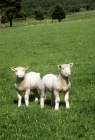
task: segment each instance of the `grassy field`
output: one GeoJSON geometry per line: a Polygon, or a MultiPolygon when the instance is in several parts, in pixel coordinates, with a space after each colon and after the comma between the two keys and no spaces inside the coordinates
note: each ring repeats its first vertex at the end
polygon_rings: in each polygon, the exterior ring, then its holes
{"type": "MultiPolygon", "coordinates": [[[[40,25],[36,26],[17,26],[1,28],[0,31],[0,99],[0,139],[3,140],[95,140],[95,91],[94,87],[95,83],[95,30],[95,18],[90,18],[92,19],[88,19],[73,21],[57,23],[40,25]],[[69,63],[71,62],[75,63],[72,69],[72,74],[70,78],[71,84],[72,84],[70,92],[70,109],[66,109],[65,107],[63,94],[60,94],[61,101],[59,110],[55,112],[54,107],[51,107],[50,102],[50,94],[48,91],[44,109],[40,108],[39,102],[35,102],[30,99],[30,104],[27,108],[23,102],[22,107],[17,107],[17,96],[14,88],[15,74],[11,71],[10,67],[23,66],[29,66],[29,69],[26,71],[33,71],[40,72],[42,78],[46,73],[51,73],[58,74],[58,70],[57,65],[60,64],[69,63]]],[[[40,96],[40,90],[39,93],[40,96]]]]}

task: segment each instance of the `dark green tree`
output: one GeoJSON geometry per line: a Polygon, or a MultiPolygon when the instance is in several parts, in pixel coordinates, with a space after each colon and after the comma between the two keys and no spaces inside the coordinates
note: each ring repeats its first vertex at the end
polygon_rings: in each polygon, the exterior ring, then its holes
{"type": "Polygon", "coordinates": [[[35,18],[38,20],[43,20],[44,18],[44,13],[41,7],[39,5],[35,11],[35,18]]]}
{"type": "Polygon", "coordinates": [[[59,23],[60,21],[61,23],[62,19],[66,18],[66,14],[64,9],[61,4],[56,4],[53,9],[52,15],[52,19],[58,19],[59,23]]]}
{"type": "Polygon", "coordinates": [[[1,0],[1,3],[0,1],[2,11],[8,18],[10,22],[10,27],[12,27],[12,22],[13,18],[17,16],[17,13],[21,10],[22,2],[21,1],[23,0],[1,0]]]}
{"type": "Polygon", "coordinates": [[[1,5],[0,8],[0,28],[1,26],[1,16],[2,18],[1,13],[1,5]]]}
{"type": "Polygon", "coordinates": [[[1,0],[0,3],[0,27],[1,27],[2,15],[2,6],[3,0],[1,0]]]}

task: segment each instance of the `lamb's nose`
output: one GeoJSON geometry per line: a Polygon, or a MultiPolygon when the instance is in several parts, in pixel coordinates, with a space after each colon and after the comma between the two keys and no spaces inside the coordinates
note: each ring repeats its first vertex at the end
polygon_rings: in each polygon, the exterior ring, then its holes
{"type": "Polygon", "coordinates": [[[18,77],[22,77],[22,75],[18,75],[18,77]]]}
{"type": "Polygon", "coordinates": [[[71,73],[67,73],[69,77],[71,74],[71,73]]]}

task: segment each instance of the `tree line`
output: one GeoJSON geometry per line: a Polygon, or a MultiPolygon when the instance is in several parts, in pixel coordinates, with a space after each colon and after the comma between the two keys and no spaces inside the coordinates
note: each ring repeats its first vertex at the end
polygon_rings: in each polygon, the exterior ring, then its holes
{"type": "Polygon", "coordinates": [[[95,8],[95,0],[0,0],[0,26],[2,21],[2,23],[9,21],[10,21],[10,27],[12,27],[12,22],[13,18],[19,17],[18,18],[26,17],[30,17],[30,16],[38,20],[43,20],[45,17],[54,19],[58,19],[59,22],[64,18],[66,17],[66,14],[73,12],[78,12],[81,10],[79,9],[86,10],[94,10],[95,8]]]}
{"type": "Polygon", "coordinates": [[[22,0],[22,8],[26,13],[27,16],[31,16],[31,15],[35,14],[35,9],[39,6],[43,9],[44,13],[45,14],[49,14],[51,12],[51,8],[57,3],[61,4],[67,13],[74,12],[79,12],[81,8],[84,8],[86,10],[94,10],[95,8],[95,0],[22,0]]]}

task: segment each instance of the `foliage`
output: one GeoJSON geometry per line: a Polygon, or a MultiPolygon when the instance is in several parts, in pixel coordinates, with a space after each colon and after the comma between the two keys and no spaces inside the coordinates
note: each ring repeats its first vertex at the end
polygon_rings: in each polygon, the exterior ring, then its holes
{"type": "Polygon", "coordinates": [[[18,18],[22,18],[27,17],[25,12],[21,10],[21,11],[18,12],[16,16],[18,18]]]}
{"type": "Polygon", "coordinates": [[[35,18],[38,20],[43,20],[44,18],[44,13],[41,7],[40,6],[36,8],[38,9],[35,10],[35,18]]]}
{"type": "Polygon", "coordinates": [[[68,9],[68,13],[74,13],[75,12],[75,8],[72,7],[68,9]]]}
{"type": "MultiPolygon", "coordinates": [[[[95,33],[95,18],[89,18],[91,19],[75,20],[67,22],[62,22],[41,25],[29,26],[18,26],[18,23],[14,23],[16,27],[10,28],[6,27],[0,29],[0,63],[1,61],[0,70],[0,139],[3,140],[58,140],[95,140],[95,88],[94,90],[95,82],[95,41],[94,37],[95,33]],[[32,91],[31,95],[29,108],[25,106],[24,101],[21,107],[17,108],[17,96],[14,88],[15,74],[9,69],[13,66],[24,66],[28,64],[29,68],[26,72],[33,71],[40,72],[42,78],[46,73],[51,73],[58,74],[58,70],[57,65],[59,64],[67,63],[72,62],[75,64],[72,68],[72,74],[70,78],[71,83],[70,98],[69,97],[71,109],[66,110],[64,102],[63,94],[60,93],[61,102],[59,110],[55,112],[54,107],[51,107],[50,102],[51,95],[48,91],[44,109],[40,108],[39,102],[34,102],[32,91]]],[[[40,90],[39,93],[40,96],[40,90]]]]}
{"type": "Polygon", "coordinates": [[[60,23],[62,19],[65,18],[66,18],[66,14],[64,9],[63,8],[60,4],[56,4],[54,7],[52,14],[52,19],[58,19],[58,20],[60,23]]]}
{"type": "Polygon", "coordinates": [[[62,19],[65,18],[66,18],[66,14],[64,9],[63,8],[60,4],[56,4],[54,7],[52,14],[52,19],[58,19],[58,20],[60,23],[62,19]]]}
{"type": "Polygon", "coordinates": [[[42,8],[45,12],[47,15],[49,12],[51,7],[57,3],[59,3],[63,6],[67,13],[70,12],[79,12],[80,7],[81,8],[85,8],[87,10],[94,10],[95,8],[95,0],[34,0],[30,1],[32,0],[29,0],[25,1],[27,0],[22,0],[23,5],[22,7],[25,12],[26,12],[27,16],[30,16],[34,14],[35,13],[35,9],[39,6],[43,7],[42,8]]]}
{"type": "Polygon", "coordinates": [[[17,13],[21,10],[21,0],[4,0],[3,2],[2,0],[1,6],[3,14],[4,12],[5,14],[8,18],[10,22],[10,27],[12,27],[12,21],[15,16],[16,18],[17,13]]]}
{"type": "Polygon", "coordinates": [[[95,8],[95,0],[90,6],[89,10],[94,10],[95,8]]]}
{"type": "Polygon", "coordinates": [[[80,10],[78,11],[83,12],[87,10],[84,8],[80,8],[80,10]]]}
{"type": "Polygon", "coordinates": [[[3,23],[3,24],[8,22],[8,17],[5,15],[3,15],[1,19],[1,23],[3,23]]]}

